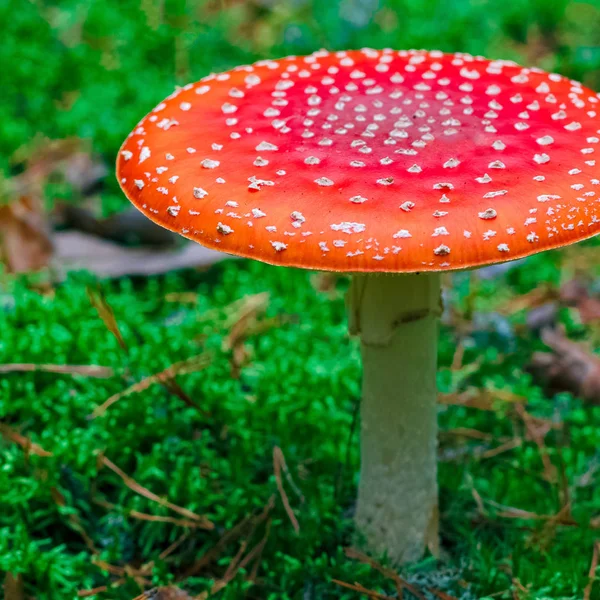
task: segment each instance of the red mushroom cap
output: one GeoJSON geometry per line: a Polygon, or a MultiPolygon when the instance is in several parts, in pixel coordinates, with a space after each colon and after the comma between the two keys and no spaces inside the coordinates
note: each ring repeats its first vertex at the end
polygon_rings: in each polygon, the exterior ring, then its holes
{"type": "Polygon", "coordinates": [[[589,238],[600,231],[600,167],[596,156],[600,140],[600,96],[575,81],[534,68],[523,68],[511,62],[438,52],[365,49],[263,61],[209,77],[177,90],[141,121],[120,149],[117,168],[121,186],[133,203],[155,222],[211,248],[279,265],[352,272],[412,272],[467,268],[510,260],[589,238]]]}

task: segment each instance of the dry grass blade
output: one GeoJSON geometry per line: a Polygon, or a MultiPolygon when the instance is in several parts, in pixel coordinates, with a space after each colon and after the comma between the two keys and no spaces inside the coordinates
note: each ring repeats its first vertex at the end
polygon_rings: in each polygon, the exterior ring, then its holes
{"type": "Polygon", "coordinates": [[[558,476],[557,469],[552,463],[550,459],[548,450],[545,444],[545,437],[552,429],[560,429],[560,425],[548,420],[534,417],[527,412],[523,405],[515,405],[515,412],[521,419],[525,425],[528,437],[536,444],[544,469],[544,478],[551,483],[556,483],[558,476]]]}
{"type": "Polygon", "coordinates": [[[24,584],[22,574],[18,574],[15,576],[8,572],[5,576],[3,586],[4,596],[5,600],[25,600],[24,589],[24,584]]]}
{"type": "Polygon", "coordinates": [[[91,500],[96,504],[111,511],[116,510],[121,510],[126,515],[135,519],[153,522],[162,522],[172,524],[176,526],[192,528],[199,528],[199,522],[186,519],[179,519],[167,516],[158,516],[140,512],[135,510],[129,510],[103,500],[95,498],[91,500]]]}
{"type": "Polygon", "coordinates": [[[105,413],[108,408],[121,399],[135,393],[143,391],[155,384],[159,383],[167,385],[178,375],[182,375],[200,371],[209,366],[212,360],[212,355],[204,353],[173,364],[162,371],[145,378],[122,391],[112,396],[94,410],[92,414],[94,418],[101,416],[105,413]]]}
{"type": "Polygon", "coordinates": [[[6,265],[8,272],[15,273],[20,273],[40,270],[48,266],[53,251],[49,230],[43,210],[43,205],[41,196],[23,194],[19,196],[19,190],[10,188],[8,193],[10,199],[8,204],[3,204],[0,197],[0,261],[6,265]],[[10,198],[13,194],[17,199],[10,198]]]}
{"type": "Polygon", "coordinates": [[[123,577],[123,576],[136,577],[144,577],[150,575],[153,564],[145,565],[140,568],[135,568],[130,565],[126,565],[123,567],[113,565],[95,556],[92,559],[92,563],[99,568],[106,571],[112,575],[123,577]]]}
{"type": "Polygon", "coordinates": [[[420,600],[426,600],[424,595],[414,586],[408,582],[392,569],[384,567],[374,559],[359,551],[354,548],[345,548],[344,551],[346,556],[351,559],[357,560],[362,563],[370,566],[386,577],[394,582],[397,592],[401,596],[402,589],[406,589],[417,598],[420,600]]]}
{"type": "Polygon", "coordinates": [[[87,289],[88,296],[92,305],[95,309],[108,330],[114,335],[120,347],[126,352],[129,350],[122,336],[112,308],[107,301],[99,287],[95,288],[88,286],[87,289]]]}
{"type": "Polygon", "coordinates": [[[459,393],[438,394],[438,404],[460,406],[487,411],[495,411],[504,404],[516,404],[524,402],[524,398],[514,395],[505,393],[500,390],[493,390],[469,389],[463,392],[459,393]]]}
{"type": "MultiPolygon", "coordinates": [[[[73,528],[82,538],[87,546],[94,555],[98,552],[95,546],[92,539],[85,530],[77,514],[73,513],[67,514],[67,519],[73,528]]],[[[50,491],[53,499],[56,504],[61,507],[67,506],[66,500],[62,493],[56,487],[51,487],[50,491]]]]}
{"type": "Polygon", "coordinates": [[[597,540],[594,544],[592,558],[588,575],[589,581],[584,590],[583,596],[583,600],[590,600],[593,586],[597,578],[596,573],[599,561],[600,549],[600,541],[597,540]]]}
{"type": "Polygon", "coordinates": [[[189,536],[189,532],[186,532],[183,534],[168,547],[164,551],[160,553],[159,558],[160,560],[164,560],[170,556],[189,536]]]}
{"type": "Polygon", "coordinates": [[[484,459],[488,459],[517,448],[523,445],[523,440],[517,437],[510,440],[496,447],[483,452],[480,454],[480,458],[484,459]]]}
{"type": "Polygon", "coordinates": [[[184,579],[198,574],[201,570],[212,562],[218,559],[221,553],[226,546],[246,533],[246,538],[249,539],[260,525],[267,520],[275,504],[275,499],[272,495],[260,514],[253,514],[249,515],[243,519],[223,535],[217,543],[201,557],[195,561],[193,565],[187,569],[183,576],[184,579]]]}
{"type": "Polygon", "coordinates": [[[45,364],[21,363],[0,364],[0,373],[23,372],[44,372],[71,375],[78,375],[96,378],[109,378],[114,376],[113,368],[96,365],[67,365],[45,364]]]}
{"type": "Polygon", "coordinates": [[[204,528],[201,523],[192,520],[178,519],[173,517],[152,515],[133,510],[128,513],[132,518],[153,522],[158,522],[169,523],[180,527],[199,528],[204,528]]]}
{"type": "Polygon", "coordinates": [[[243,344],[256,324],[260,315],[264,314],[269,302],[270,297],[267,292],[262,292],[242,299],[239,305],[228,320],[228,324],[230,329],[229,334],[225,340],[223,345],[225,350],[230,350],[232,354],[231,361],[231,365],[232,377],[238,378],[242,367],[248,358],[248,354],[246,349],[243,344]]]}
{"type": "Polygon", "coordinates": [[[119,476],[127,487],[136,493],[173,511],[195,522],[199,528],[210,530],[214,529],[214,524],[205,517],[197,514],[187,509],[180,507],[157,495],[138,483],[132,478],[125,473],[117,466],[104,456],[101,456],[101,462],[112,471],[119,476]]]}
{"type": "Polygon", "coordinates": [[[283,453],[279,447],[275,446],[273,449],[273,458],[274,472],[277,486],[282,502],[296,534],[299,534],[300,528],[298,521],[292,509],[286,492],[285,491],[281,477],[281,470],[283,469],[287,472],[287,467],[283,453]]]}
{"type": "Polygon", "coordinates": [[[181,589],[174,586],[167,586],[163,587],[153,588],[148,590],[132,600],[192,600],[192,597],[188,593],[181,589]]]}
{"type": "MultiPolygon", "coordinates": [[[[543,521],[553,525],[574,526],[580,525],[575,521],[571,515],[570,505],[565,505],[556,514],[540,514],[518,508],[503,505],[487,498],[486,503],[497,510],[496,515],[498,518],[543,521]]],[[[485,514],[482,505],[484,500],[481,500],[481,513],[485,514]]]]}
{"type": "Polygon", "coordinates": [[[79,598],[85,598],[97,595],[104,592],[108,591],[108,586],[104,585],[98,587],[87,590],[81,590],[76,593],[79,598]]]}
{"type": "Polygon", "coordinates": [[[21,446],[27,453],[42,457],[49,457],[54,455],[52,453],[45,450],[39,445],[34,443],[28,438],[22,435],[6,424],[0,422],[0,435],[6,439],[21,446]]]}
{"type": "Polygon", "coordinates": [[[338,585],[346,588],[360,593],[367,596],[372,599],[377,600],[398,600],[394,598],[368,589],[358,583],[352,584],[336,579],[332,579],[332,582],[338,585]]]}
{"type": "Polygon", "coordinates": [[[181,400],[189,407],[192,407],[201,412],[207,416],[210,414],[202,409],[197,403],[193,401],[191,397],[185,392],[176,380],[174,378],[168,379],[163,382],[161,382],[163,386],[167,391],[181,400]]]}

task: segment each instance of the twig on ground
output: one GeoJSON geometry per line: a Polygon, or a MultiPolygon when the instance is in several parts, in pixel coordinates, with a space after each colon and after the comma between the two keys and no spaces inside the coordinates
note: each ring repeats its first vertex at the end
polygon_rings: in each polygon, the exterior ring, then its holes
{"type": "Polygon", "coordinates": [[[77,375],[96,378],[109,378],[115,375],[112,368],[98,365],[69,365],[47,364],[21,363],[0,364],[0,373],[23,372],[44,372],[71,375],[77,375]]]}
{"type": "Polygon", "coordinates": [[[23,448],[27,454],[31,453],[37,456],[44,457],[50,457],[54,454],[45,450],[39,445],[31,441],[28,437],[24,436],[16,431],[11,427],[1,422],[0,423],[0,435],[9,441],[15,443],[23,448]]]}

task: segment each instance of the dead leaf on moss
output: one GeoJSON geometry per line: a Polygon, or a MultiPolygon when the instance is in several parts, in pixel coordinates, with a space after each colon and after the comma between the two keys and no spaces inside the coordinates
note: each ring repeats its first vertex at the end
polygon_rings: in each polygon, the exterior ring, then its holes
{"type": "Polygon", "coordinates": [[[36,139],[30,146],[24,148],[13,157],[24,165],[24,171],[19,175],[2,182],[0,193],[0,258],[5,264],[9,272],[17,273],[41,270],[48,266],[53,252],[51,229],[44,205],[44,189],[49,177],[59,174],[62,178],[76,194],[84,192],[107,174],[106,167],[92,156],[89,144],[77,139],[51,140],[36,139]]]}
{"type": "Polygon", "coordinates": [[[600,404],[600,357],[596,356],[587,346],[569,340],[560,330],[544,330],[541,337],[543,341],[552,351],[551,353],[535,352],[528,369],[536,379],[544,383],[551,394],[566,391],[582,398],[593,404],[600,404]]]}
{"type": "Polygon", "coordinates": [[[561,302],[567,306],[577,308],[582,322],[587,324],[596,321],[600,319],[600,299],[591,295],[587,286],[582,279],[573,279],[561,286],[560,295],[561,302]]]}
{"type": "Polygon", "coordinates": [[[40,200],[29,196],[20,196],[6,204],[0,205],[0,261],[4,263],[9,273],[20,273],[38,271],[48,266],[52,252],[52,246],[49,229],[40,200]]]}

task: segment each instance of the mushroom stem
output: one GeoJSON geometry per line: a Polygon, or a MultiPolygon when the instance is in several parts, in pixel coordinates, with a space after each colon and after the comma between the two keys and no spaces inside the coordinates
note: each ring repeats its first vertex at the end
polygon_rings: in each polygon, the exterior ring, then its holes
{"type": "Polygon", "coordinates": [[[371,551],[386,555],[397,564],[419,559],[427,546],[435,551],[437,544],[437,477],[436,460],[437,438],[436,383],[438,319],[441,313],[440,278],[438,273],[392,275],[360,274],[353,277],[347,300],[350,332],[360,336],[363,362],[363,384],[361,446],[361,472],[356,513],[357,528],[371,551]]]}

